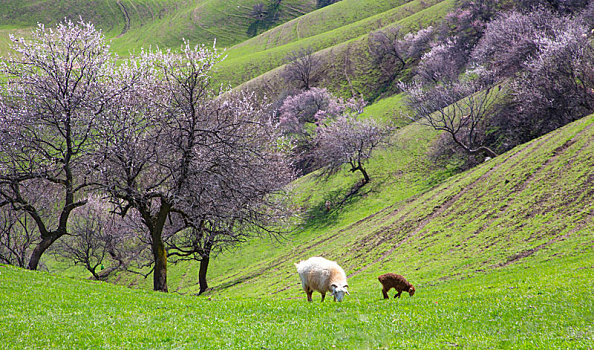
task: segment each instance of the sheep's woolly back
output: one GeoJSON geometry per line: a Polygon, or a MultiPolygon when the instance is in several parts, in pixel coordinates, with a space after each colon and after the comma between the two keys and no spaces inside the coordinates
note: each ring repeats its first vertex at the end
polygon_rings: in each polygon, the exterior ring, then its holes
{"type": "Polygon", "coordinates": [[[323,293],[331,291],[330,285],[334,284],[340,286],[347,285],[347,279],[344,271],[336,262],[320,257],[313,257],[309,259],[296,264],[297,271],[301,279],[304,290],[311,289],[323,293]]]}

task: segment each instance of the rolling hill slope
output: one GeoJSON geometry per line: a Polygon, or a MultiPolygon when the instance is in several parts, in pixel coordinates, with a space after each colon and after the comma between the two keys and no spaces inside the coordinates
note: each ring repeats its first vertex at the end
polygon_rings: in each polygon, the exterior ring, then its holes
{"type": "MultiPolygon", "coordinates": [[[[366,201],[373,202],[379,195],[368,192],[359,204],[349,206],[330,221],[322,216],[314,217],[288,245],[258,247],[269,252],[260,259],[243,250],[221,258],[211,276],[216,293],[249,295],[274,294],[290,297],[300,296],[300,287],[296,284],[293,263],[309,256],[322,255],[340,261],[351,278],[350,284],[359,291],[377,285],[375,276],[384,271],[397,271],[411,277],[425,287],[446,280],[463,278],[519,264],[534,266],[545,261],[554,260],[562,264],[564,259],[584,257],[584,266],[593,266],[592,253],[594,246],[594,175],[591,170],[594,165],[594,116],[590,116],[514,149],[467,172],[457,175],[428,191],[422,185],[403,197],[392,192],[393,204],[378,211],[364,211],[366,201]],[[234,257],[245,255],[253,260],[243,259],[235,266],[234,257]],[[371,214],[361,219],[357,209],[371,214]]],[[[409,190],[421,180],[404,177],[409,190]]],[[[383,187],[389,192],[389,186],[397,186],[397,181],[383,187]]],[[[318,185],[317,189],[324,192],[324,187],[318,185]]],[[[191,291],[192,287],[181,290],[191,291]]]]}
{"type": "Polygon", "coordinates": [[[319,84],[342,96],[350,96],[353,92],[362,94],[369,100],[374,100],[387,90],[378,80],[378,69],[371,61],[368,50],[368,34],[372,31],[397,26],[402,27],[404,32],[435,24],[454,6],[454,0],[344,0],[316,10],[316,1],[285,0],[281,2],[276,12],[278,18],[269,25],[259,25],[250,13],[257,0],[220,1],[216,0],[159,1],[143,0],[120,0],[116,1],[96,0],[90,2],[45,0],[40,2],[28,0],[17,2],[12,1],[0,4],[0,55],[9,50],[8,34],[25,35],[39,22],[50,26],[65,17],[76,20],[80,17],[96,24],[111,41],[112,50],[122,56],[152,46],[177,49],[184,38],[193,43],[203,43],[210,46],[216,38],[218,48],[228,47],[226,60],[217,67],[217,78],[222,84],[234,87],[241,85],[250,89],[265,90],[270,96],[284,89],[285,83],[277,75],[289,52],[311,47],[322,60],[326,78],[319,84]],[[254,25],[257,33],[267,28],[272,28],[253,37],[254,25]]]}
{"type": "MultiPolygon", "coordinates": [[[[264,49],[258,45],[258,37],[228,49],[228,58],[219,65],[216,77],[221,81],[231,85],[254,90],[263,90],[267,92],[282,91],[287,85],[279,75],[287,55],[302,48],[312,48],[321,61],[324,77],[319,84],[342,96],[352,96],[353,92],[363,95],[367,100],[375,100],[386,88],[379,80],[379,68],[373,63],[369,53],[368,44],[369,35],[371,31],[396,27],[400,27],[404,33],[435,24],[453,7],[454,0],[431,0],[427,1],[415,0],[358,21],[337,28],[285,44],[264,49]]],[[[302,17],[307,18],[314,16],[320,11],[329,11],[338,3],[302,17]]],[[[279,32],[294,25],[292,21],[274,29],[279,32]]]]}
{"type": "MultiPolygon", "coordinates": [[[[196,43],[212,44],[216,38],[219,47],[228,47],[247,39],[263,29],[255,28],[256,32],[251,33],[255,20],[250,14],[257,0],[237,0],[229,1],[207,0],[185,0],[181,1],[169,0],[160,1],[148,0],[120,0],[114,1],[102,0],[84,1],[72,0],[66,1],[48,0],[40,1],[26,0],[24,1],[7,1],[0,3],[0,35],[5,42],[8,34],[18,30],[33,28],[38,23],[52,25],[64,18],[76,20],[80,17],[91,22],[104,31],[107,37],[113,39],[112,48],[121,55],[126,55],[131,51],[138,51],[142,47],[156,46],[177,48],[184,38],[196,43]]],[[[276,19],[268,24],[269,28],[278,25],[316,9],[316,0],[284,0],[274,11],[276,19]]],[[[1,52],[5,52],[7,48],[5,44],[0,47],[1,52]]]]}
{"type": "Polygon", "coordinates": [[[316,10],[285,23],[238,44],[232,47],[229,52],[232,57],[239,56],[269,49],[322,34],[340,28],[349,27],[351,32],[343,34],[352,37],[360,36],[363,29],[366,24],[368,31],[382,25],[382,21],[389,23],[391,18],[386,18],[387,14],[399,13],[399,17],[406,17],[408,12],[412,12],[411,8],[402,6],[411,2],[418,6],[414,0],[382,0],[378,1],[356,0],[342,0],[327,7],[316,10]]]}
{"type": "MultiPolygon", "coordinates": [[[[73,279],[0,265],[0,336],[6,349],[67,348],[141,349],[160,348],[266,348],[301,349],[309,348],[382,349],[409,347],[424,349],[457,347],[479,349],[586,349],[594,346],[594,234],[591,227],[594,214],[594,176],[591,171],[594,160],[594,114],[515,149],[472,170],[455,176],[430,190],[399,201],[362,219],[348,219],[357,212],[342,212],[335,224],[315,217],[316,230],[294,240],[295,246],[284,243],[276,246],[274,257],[247,262],[239,257],[256,246],[247,247],[222,259],[228,266],[217,268],[224,275],[216,279],[215,293],[202,297],[135,290],[103,283],[73,279]],[[306,303],[292,263],[300,259],[317,253],[338,260],[349,274],[350,296],[342,303],[326,302],[319,305],[319,295],[314,294],[314,303],[306,303]],[[395,300],[382,300],[377,274],[392,270],[404,274],[417,287],[416,295],[395,300]]],[[[374,194],[368,193],[361,201],[371,200],[374,194]]]]}

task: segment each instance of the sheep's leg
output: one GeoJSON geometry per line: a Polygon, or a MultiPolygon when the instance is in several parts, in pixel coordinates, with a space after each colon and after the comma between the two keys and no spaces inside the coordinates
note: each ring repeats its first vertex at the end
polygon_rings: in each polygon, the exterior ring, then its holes
{"type": "Polygon", "coordinates": [[[306,289],[306,291],[308,302],[312,302],[312,297],[313,291],[308,289],[307,291],[306,289]]]}
{"type": "Polygon", "coordinates": [[[386,289],[384,288],[383,287],[382,292],[384,299],[389,299],[389,296],[386,289]]]}
{"type": "Polygon", "coordinates": [[[326,293],[321,293],[321,301],[322,303],[325,299],[325,297],[326,293]]]}
{"type": "Polygon", "coordinates": [[[398,291],[398,292],[395,296],[394,298],[400,298],[402,291],[398,291]]]}

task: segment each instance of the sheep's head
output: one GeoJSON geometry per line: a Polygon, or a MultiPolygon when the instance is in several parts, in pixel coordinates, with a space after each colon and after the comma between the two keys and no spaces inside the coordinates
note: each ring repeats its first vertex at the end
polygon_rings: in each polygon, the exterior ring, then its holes
{"type": "Polygon", "coordinates": [[[332,294],[334,297],[336,301],[341,302],[343,299],[345,294],[349,296],[349,293],[347,289],[349,285],[344,285],[340,286],[336,284],[332,284],[331,286],[332,294]]]}
{"type": "Polygon", "coordinates": [[[415,287],[411,285],[408,291],[408,292],[411,297],[414,295],[415,291],[415,287]]]}

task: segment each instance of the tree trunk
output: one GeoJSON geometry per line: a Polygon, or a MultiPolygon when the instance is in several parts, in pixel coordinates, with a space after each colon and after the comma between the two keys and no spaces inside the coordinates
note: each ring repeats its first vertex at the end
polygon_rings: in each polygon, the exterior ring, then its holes
{"type": "Polygon", "coordinates": [[[167,281],[167,256],[163,240],[162,239],[161,234],[159,234],[158,237],[153,236],[152,250],[155,262],[153,274],[154,280],[154,291],[168,292],[167,281]]]}
{"type": "Polygon", "coordinates": [[[152,239],[152,251],[154,259],[154,268],[153,272],[154,288],[155,291],[168,292],[167,279],[167,254],[162,235],[166,219],[171,209],[171,205],[163,200],[158,213],[153,219],[150,215],[150,212],[145,210],[142,215],[146,217],[145,221],[150,223],[149,228],[152,239]]]}
{"type": "Polygon", "coordinates": [[[454,142],[460,146],[463,150],[469,154],[476,154],[482,152],[493,158],[498,156],[498,154],[496,153],[488,147],[486,146],[481,146],[475,149],[472,149],[457,138],[455,133],[449,132],[451,135],[454,142]]]}
{"type": "Polygon", "coordinates": [[[368,183],[370,180],[370,179],[365,169],[361,166],[360,165],[359,169],[363,175],[364,179],[364,183],[368,183]]]}
{"type": "Polygon", "coordinates": [[[206,291],[208,288],[207,280],[206,278],[210,257],[208,256],[203,256],[200,261],[199,278],[199,287],[200,285],[199,295],[206,291]]]}
{"type": "Polygon", "coordinates": [[[364,184],[368,183],[370,180],[370,178],[367,172],[362,165],[361,161],[357,161],[356,165],[355,162],[356,161],[351,160],[349,163],[351,166],[350,172],[356,172],[357,170],[361,172],[364,178],[363,183],[364,184]]]}
{"type": "Polygon", "coordinates": [[[37,270],[39,263],[40,259],[43,254],[60,236],[50,236],[48,237],[43,237],[41,242],[37,244],[32,253],[29,261],[28,268],[30,270],[37,270]]]}
{"type": "Polygon", "coordinates": [[[483,152],[487,154],[489,156],[493,158],[498,156],[498,154],[496,153],[488,147],[484,146],[481,146],[475,150],[471,150],[471,153],[476,153],[483,152]]]}

